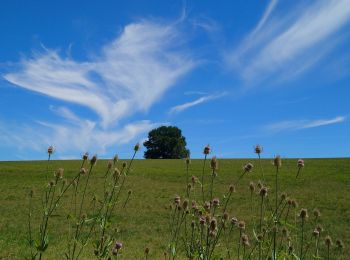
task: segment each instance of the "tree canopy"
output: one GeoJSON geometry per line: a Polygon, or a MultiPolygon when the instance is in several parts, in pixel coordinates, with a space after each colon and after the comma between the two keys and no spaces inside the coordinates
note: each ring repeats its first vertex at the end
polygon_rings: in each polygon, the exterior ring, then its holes
{"type": "Polygon", "coordinates": [[[182,136],[182,131],[178,127],[174,126],[161,126],[161,127],[151,130],[148,135],[148,140],[144,142],[144,145],[147,149],[144,154],[145,159],[161,159],[159,158],[168,159],[176,159],[185,158],[189,155],[189,151],[186,147],[186,141],[184,136],[182,136]]]}

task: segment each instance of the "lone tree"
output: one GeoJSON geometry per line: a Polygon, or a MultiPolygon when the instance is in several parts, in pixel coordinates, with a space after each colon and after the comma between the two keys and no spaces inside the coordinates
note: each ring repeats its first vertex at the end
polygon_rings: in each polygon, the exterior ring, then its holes
{"type": "Polygon", "coordinates": [[[185,158],[189,155],[189,151],[186,147],[186,142],[185,137],[182,136],[182,132],[178,127],[174,126],[161,126],[161,127],[151,130],[148,135],[148,140],[144,142],[144,145],[147,149],[144,154],[145,159],[157,159],[161,158],[166,159],[176,159],[185,158]]]}

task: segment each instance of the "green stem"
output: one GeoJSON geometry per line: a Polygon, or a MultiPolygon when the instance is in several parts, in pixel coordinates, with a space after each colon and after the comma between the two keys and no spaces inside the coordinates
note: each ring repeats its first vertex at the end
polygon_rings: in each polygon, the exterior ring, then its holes
{"type": "Polygon", "coordinates": [[[203,203],[205,202],[204,191],[204,176],[205,166],[207,158],[207,154],[205,154],[205,159],[204,157],[202,172],[201,181],[201,185],[202,197],[203,203]]]}

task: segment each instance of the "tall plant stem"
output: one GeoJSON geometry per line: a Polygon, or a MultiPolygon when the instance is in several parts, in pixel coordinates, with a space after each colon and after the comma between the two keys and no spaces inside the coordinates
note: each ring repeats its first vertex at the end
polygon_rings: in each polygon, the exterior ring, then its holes
{"type": "Polygon", "coordinates": [[[303,252],[303,245],[304,233],[303,235],[304,231],[304,218],[302,218],[301,229],[301,235],[300,250],[300,260],[302,260],[303,252]]]}
{"type": "Polygon", "coordinates": [[[207,158],[207,154],[206,153],[204,158],[202,172],[201,181],[201,185],[202,197],[203,203],[205,202],[204,191],[204,175],[206,162],[207,158]]]}

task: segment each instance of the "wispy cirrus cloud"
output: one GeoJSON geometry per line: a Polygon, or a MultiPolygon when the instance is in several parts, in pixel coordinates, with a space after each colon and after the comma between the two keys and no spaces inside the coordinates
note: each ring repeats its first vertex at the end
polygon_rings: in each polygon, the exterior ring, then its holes
{"type": "Polygon", "coordinates": [[[347,117],[343,116],[336,116],[336,117],[329,119],[320,119],[312,120],[308,119],[304,120],[291,120],[283,121],[267,125],[264,128],[265,131],[270,132],[278,132],[288,130],[298,130],[302,129],[313,128],[323,126],[340,123],[345,121],[347,117]]]}
{"type": "Polygon", "coordinates": [[[313,2],[303,2],[304,5],[298,8],[289,9],[287,13],[278,10],[277,5],[277,1],[271,0],[264,14],[256,27],[241,43],[241,44],[227,55],[227,61],[247,83],[253,84],[274,77],[274,80],[284,78],[290,78],[302,74],[313,66],[334,48],[334,42],[337,37],[340,29],[349,24],[350,20],[350,5],[348,0],[324,0],[313,2]]]}
{"type": "Polygon", "coordinates": [[[196,106],[209,101],[212,100],[220,98],[226,95],[228,93],[224,92],[219,94],[213,95],[209,95],[201,97],[193,101],[185,103],[178,105],[175,106],[170,109],[169,113],[177,113],[182,112],[187,109],[192,108],[190,107],[196,106]]]}
{"type": "MultiPolygon", "coordinates": [[[[92,148],[102,151],[113,144],[127,142],[158,124],[147,120],[131,122],[121,125],[121,119],[128,119],[135,113],[144,113],[155,103],[160,100],[164,93],[180,79],[196,66],[196,61],[191,58],[191,54],[185,50],[184,37],[177,24],[169,24],[143,20],[139,22],[127,25],[121,33],[115,39],[101,47],[99,54],[88,54],[92,58],[82,61],[60,55],[59,51],[47,49],[28,58],[24,58],[15,66],[10,68],[10,72],[2,76],[8,81],[18,87],[42,94],[65,102],[77,104],[94,112],[99,119],[83,118],[66,107],[50,107],[53,113],[64,119],[64,123],[37,122],[39,127],[32,126],[33,131],[21,132],[19,127],[14,135],[24,136],[23,143],[34,131],[34,136],[40,135],[39,141],[44,144],[54,144],[64,151],[69,151],[73,149],[84,150],[92,148]]],[[[11,131],[6,131],[8,138],[15,141],[15,136],[11,136],[11,131]]]]}

